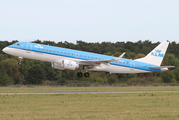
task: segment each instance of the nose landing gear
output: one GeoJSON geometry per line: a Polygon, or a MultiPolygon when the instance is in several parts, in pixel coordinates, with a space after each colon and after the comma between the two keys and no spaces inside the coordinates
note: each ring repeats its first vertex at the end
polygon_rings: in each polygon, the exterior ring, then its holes
{"type": "Polygon", "coordinates": [[[18,64],[20,67],[22,63],[20,62],[18,64]]]}
{"type": "Polygon", "coordinates": [[[21,64],[23,57],[18,57],[20,61],[18,64],[20,67],[22,63],[21,64]]]}

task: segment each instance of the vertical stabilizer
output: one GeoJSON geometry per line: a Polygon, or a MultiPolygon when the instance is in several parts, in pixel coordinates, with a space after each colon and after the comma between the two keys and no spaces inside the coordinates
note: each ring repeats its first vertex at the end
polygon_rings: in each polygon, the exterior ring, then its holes
{"type": "Polygon", "coordinates": [[[170,43],[165,41],[161,43],[155,48],[146,56],[144,58],[136,59],[136,61],[138,61],[147,63],[160,66],[164,57],[165,54],[168,46],[169,44],[170,43]]]}

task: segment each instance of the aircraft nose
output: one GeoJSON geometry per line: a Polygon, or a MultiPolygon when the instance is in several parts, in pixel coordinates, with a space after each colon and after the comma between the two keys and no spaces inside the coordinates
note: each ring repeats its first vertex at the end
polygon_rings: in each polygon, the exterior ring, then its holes
{"type": "Polygon", "coordinates": [[[2,51],[5,53],[7,53],[9,50],[6,46],[2,51]]]}

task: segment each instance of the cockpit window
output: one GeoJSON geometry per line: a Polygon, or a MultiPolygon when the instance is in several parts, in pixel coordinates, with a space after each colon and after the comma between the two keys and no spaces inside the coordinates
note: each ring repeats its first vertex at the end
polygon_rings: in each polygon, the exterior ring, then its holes
{"type": "Polygon", "coordinates": [[[12,45],[16,46],[20,46],[20,44],[15,43],[12,45]]]}

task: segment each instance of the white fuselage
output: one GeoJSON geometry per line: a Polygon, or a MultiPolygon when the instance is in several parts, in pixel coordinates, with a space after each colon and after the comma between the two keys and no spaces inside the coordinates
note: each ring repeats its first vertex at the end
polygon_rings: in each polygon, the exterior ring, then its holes
{"type": "MultiPolygon", "coordinates": [[[[73,61],[78,61],[81,59],[75,58],[74,58],[62,56],[50,54],[34,51],[32,51],[21,49],[14,48],[8,47],[7,47],[2,50],[8,54],[16,56],[20,56],[20,57],[43,61],[52,62],[52,63],[58,60],[65,60],[65,59],[73,61]]],[[[132,61],[129,66],[129,67],[109,64],[105,65],[107,64],[102,64],[94,68],[88,70],[95,71],[106,71],[112,73],[140,73],[153,72],[151,71],[150,71],[138,69],[135,68],[135,61],[132,61]]]]}

